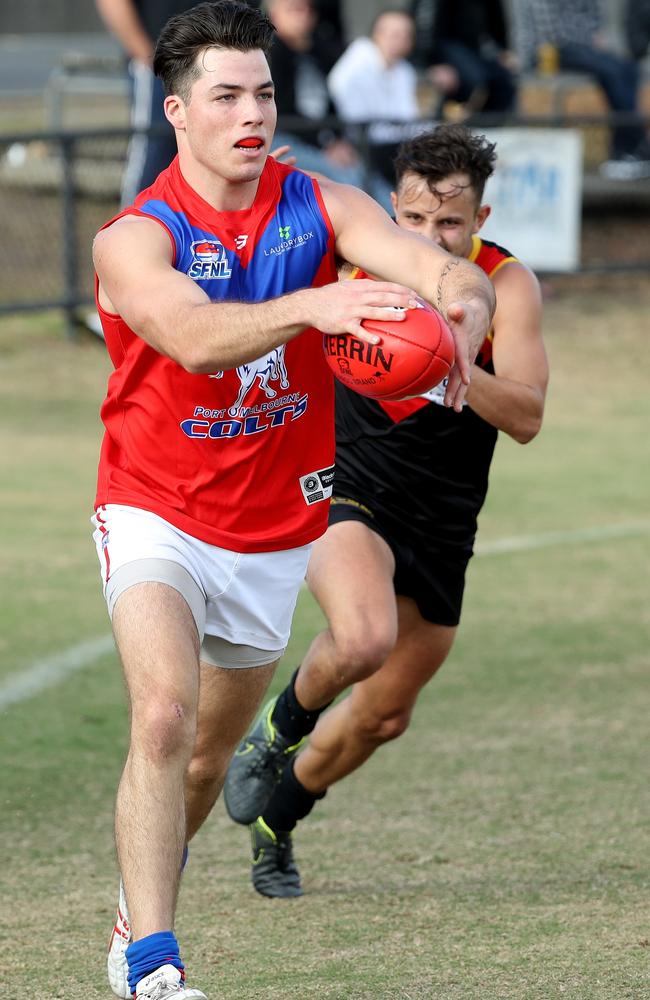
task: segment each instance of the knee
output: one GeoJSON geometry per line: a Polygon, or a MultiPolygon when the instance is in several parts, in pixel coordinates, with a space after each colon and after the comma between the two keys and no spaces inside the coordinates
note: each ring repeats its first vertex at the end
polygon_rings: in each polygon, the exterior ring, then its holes
{"type": "Polygon", "coordinates": [[[395,629],[388,625],[365,623],[364,627],[358,629],[354,632],[348,632],[339,636],[334,636],[337,672],[342,683],[349,684],[365,679],[375,673],[384,663],[394,647],[397,637],[395,629]]]}
{"type": "Polygon", "coordinates": [[[132,710],[131,747],[153,761],[163,762],[171,759],[190,755],[196,734],[196,717],[182,701],[163,698],[154,698],[145,705],[132,710]]]}
{"type": "Polygon", "coordinates": [[[404,733],[408,727],[411,715],[410,709],[388,707],[384,710],[363,711],[357,715],[356,722],[357,729],[365,742],[379,745],[396,739],[404,733]]]}
{"type": "Polygon", "coordinates": [[[187,776],[188,783],[195,789],[209,790],[215,786],[220,787],[224,780],[229,761],[229,756],[224,754],[218,756],[214,753],[204,752],[196,749],[188,765],[187,776]]]}

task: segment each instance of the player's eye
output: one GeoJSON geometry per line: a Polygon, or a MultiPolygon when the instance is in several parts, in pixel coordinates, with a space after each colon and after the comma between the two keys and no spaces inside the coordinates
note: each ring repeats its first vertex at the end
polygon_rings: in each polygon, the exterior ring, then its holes
{"type": "Polygon", "coordinates": [[[271,101],[274,97],[274,93],[272,92],[263,92],[258,95],[261,100],[264,101],[271,101]]]}

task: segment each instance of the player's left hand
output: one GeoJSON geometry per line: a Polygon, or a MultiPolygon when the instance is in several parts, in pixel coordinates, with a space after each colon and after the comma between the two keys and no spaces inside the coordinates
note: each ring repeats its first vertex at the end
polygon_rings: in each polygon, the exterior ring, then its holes
{"type": "Polygon", "coordinates": [[[448,378],[444,401],[445,406],[452,407],[460,413],[470,382],[471,367],[485,338],[489,332],[491,317],[487,304],[479,300],[473,300],[466,302],[451,302],[447,309],[447,320],[455,341],[455,361],[448,378]]]}

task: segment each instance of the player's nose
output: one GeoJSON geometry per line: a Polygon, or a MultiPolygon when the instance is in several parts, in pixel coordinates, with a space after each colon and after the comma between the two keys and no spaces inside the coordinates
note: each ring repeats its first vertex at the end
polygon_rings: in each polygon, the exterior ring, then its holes
{"type": "Polygon", "coordinates": [[[248,95],[243,101],[241,107],[243,124],[259,123],[263,122],[264,118],[261,105],[254,95],[248,95]]]}

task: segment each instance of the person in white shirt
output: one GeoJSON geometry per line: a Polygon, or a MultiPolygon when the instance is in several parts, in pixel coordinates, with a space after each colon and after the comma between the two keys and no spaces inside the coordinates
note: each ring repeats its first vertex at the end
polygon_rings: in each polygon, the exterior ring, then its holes
{"type": "Polygon", "coordinates": [[[353,141],[360,138],[353,134],[354,126],[368,124],[367,147],[370,166],[385,188],[385,198],[374,191],[374,196],[390,210],[388,200],[393,178],[392,160],[399,143],[413,134],[413,123],[419,121],[421,114],[417,97],[417,72],[408,59],[415,45],[415,24],[411,15],[404,10],[393,9],[383,11],[374,19],[369,36],[359,38],[352,42],[328,74],[328,87],[339,118],[350,127],[349,134],[353,141]]]}
{"type": "Polygon", "coordinates": [[[360,37],[351,43],[329,73],[328,86],[339,116],[344,122],[411,121],[419,118],[420,114],[417,98],[417,73],[408,58],[414,47],[415,35],[413,18],[407,12],[400,10],[386,10],[377,16],[372,25],[369,37],[360,37]]]}

